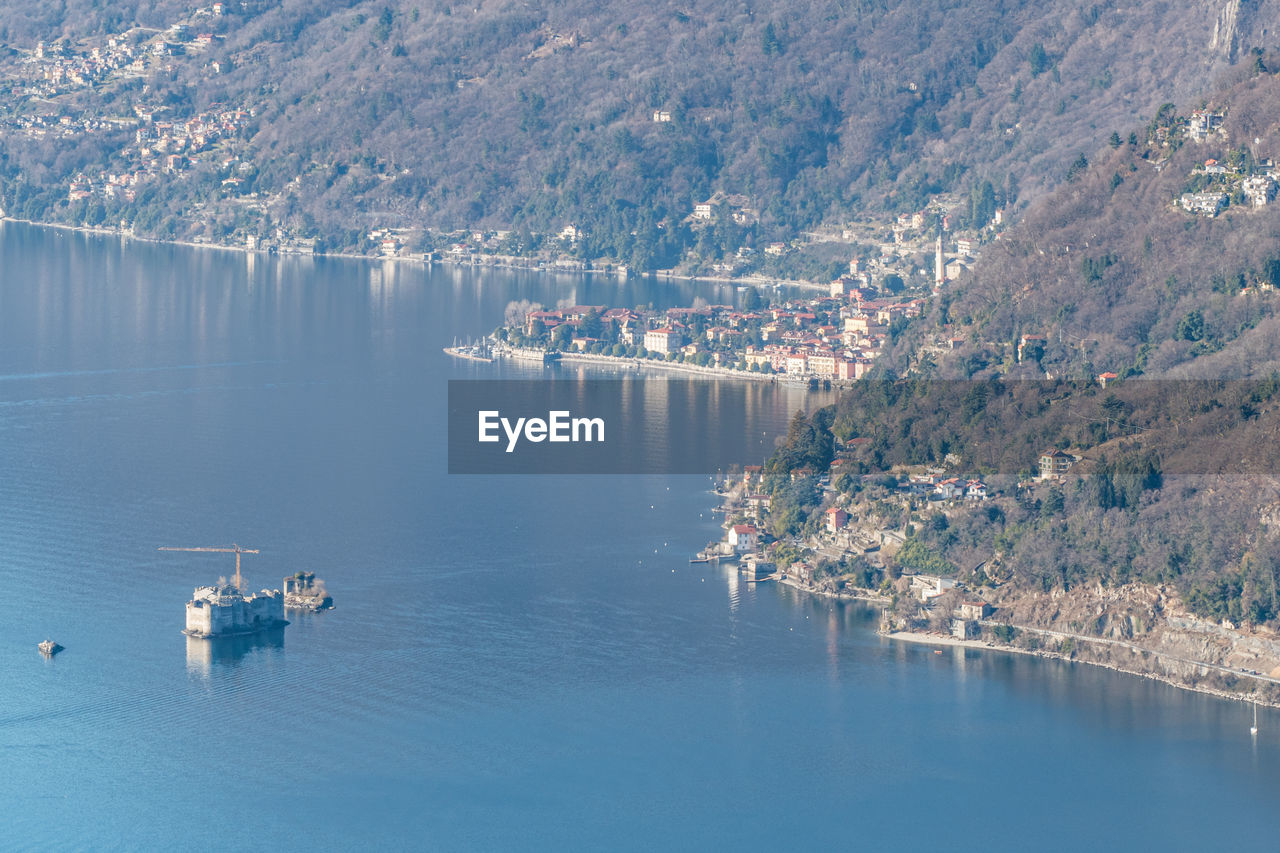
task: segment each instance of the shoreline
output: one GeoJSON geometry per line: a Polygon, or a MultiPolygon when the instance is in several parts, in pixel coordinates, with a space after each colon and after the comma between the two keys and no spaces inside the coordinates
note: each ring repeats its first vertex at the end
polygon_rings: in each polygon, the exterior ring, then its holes
{"type": "MultiPolygon", "coordinates": [[[[110,236],[152,244],[236,252],[246,255],[274,255],[278,257],[313,258],[333,258],[373,262],[408,263],[427,266],[437,263],[456,267],[486,268],[559,274],[612,276],[618,277],[616,271],[570,267],[538,266],[536,259],[524,264],[507,262],[478,263],[468,260],[456,260],[443,256],[434,260],[409,256],[381,256],[340,252],[315,252],[311,253],[280,251],[273,253],[263,249],[213,242],[197,242],[192,240],[166,239],[140,235],[115,227],[78,225],[30,220],[2,214],[0,223],[11,222],[34,227],[101,236],[110,236]]],[[[638,278],[651,277],[657,279],[696,282],[761,289],[792,288],[826,292],[828,286],[821,283],[787,279],[741,278],[676,274],[668,269],[634,274],[638,278]]]]}
{"type": "MultiPolygon", "coordinates": [[[[560,353],[558,362],[615,367],[630,373],[646,368],[679,372],[704,378],[738,379],[792,386],[804,390],[809,390],[807,385],[809,378],[795,378],[787,379],[785,374],[765,374],[657,360],[581,353],[560,353]]],[[[854,383],[831,379],[832,391],[854,383]]]]}
{"type": "MultiPolygon", "coordinates": [[[[878,628],[874,634],[884,639],[923,645],[941,646],[986,651],[1004,652],[1099,667],[1119,673],[1164,683],[1176,688],[1232,701],[1258,704],[1280,709],[1280,697],[1270,698],[1203,685],[1190,684],[1171,675],[1133,668],[1110,662],[1090,659],[1073,652],[1074,656],[1047,649],[1029,649],[985,639],[961,639],[949,634],[904,630],[886,631],[878,628]]],[[[1117,644],[1135,652],[1185,665],[1248,679],[1260,685],[1276,684],[1280,679],[1238,671],[1220,664],[1185,659],[1134,644],[1080,635],[1062,635],[1083,642],[1117,644]]],[[[891,599],[869,591],[851,593],[829,592],[799,582],[784,573],[773,576],[779,584],[820,597],[844,601],[853,600],[871,604],[889,604],[891,599]]],[[[1018,625],[1009,625],[1019,631],[1058,637],[1060,632],[1018,625]]]]}
{"type": "Polygon", "coordinates": [[[785,585],[795,590],[833,599],[858,601],[869,604],[886,605],[892,603],[890,598],[868,590],[858,589],[854,592],[826,592],[801,583],[789,575],[778,573],[773,578],[780,584],[785,585]]]}
{"type": "MultiPolygon", "coordinates": [[[[1099,667],[1119,673],[1161,682],[1177,688],[1233,701],[1246,702],[1255,702],[1266,707],[1280,708],[1280,701],[1227,691],[1214,687],[1187,684],[1170,676],[1148,671],[1141,671],[1110,663],[1069,656],[1062,653],[1043,649],[1032,650],[986,640],[962,639],[950,635],[916,631],[889,631],[877,630],[876,635],[884,639],[900,641],[920,645],[944,646],[982,651],[998,651],[1099,667]]],[[[1223,669],[1217,665],[1200,662],[1199,666],[1214,669],[1223,669]]],[[[1161,653],[1151,650],[1144,650],[1155,657],[1165,657],[1161,653]]],[[[1017,629],[1035,631],[1040,629],[1024,629],[1019,626],[1011,626],[1017,629]]]]}

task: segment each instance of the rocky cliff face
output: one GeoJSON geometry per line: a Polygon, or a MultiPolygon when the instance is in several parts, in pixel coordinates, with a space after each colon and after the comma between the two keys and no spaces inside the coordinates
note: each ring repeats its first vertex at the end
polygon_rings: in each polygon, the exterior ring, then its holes
{"type": "Polygon", "coordinates": [[[1035,592],[1008,593],[994,602],[1000,609],[999,618],[1015,624],[1109,639],[1130,641],[1148,636],[1162,623],[1167,600],[1164,588],[1133,584],[1116,587],[1096,585],[1066,591],[1056,589],[1047,593],[1035,592]]]}
{"type": "Polygon", "coordinates": [[[1133,584],[1111,588],[1096,585],[1067,591],[1035,592],[999,590],[989,598],[998,609],[993,620],[1024,628],[1024,642],[1030,639],[1034,646],[1075,659],[1111,666],[1122,670],[1163,678],[1185,686],[1213,688],[1274,701],[1280,694],[1276,684],[1250,676],[1280,677],[1280,638],[1274,631],[1212,623],[1188,613],[1165,587],[1133,584]]]}
{"type": "Polygon", "coordinates": [[[1214,26],[1213,33],[1209,46],[1210,50],[1218,56],[1228,61],[1234,60],[1237,48],[1237,24],[1240,8],[1240,0],[1230,0],[1220,9],[1214,26]]]}

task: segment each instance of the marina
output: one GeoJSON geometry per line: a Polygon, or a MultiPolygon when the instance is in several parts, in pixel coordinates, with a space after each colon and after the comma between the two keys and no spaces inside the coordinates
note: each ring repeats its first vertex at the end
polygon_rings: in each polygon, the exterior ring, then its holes
{"type": "Polygon", "coordinates": [[[453,345],[442,349],[445,353],[455,358],[491,364],[494,360],[493,353],[490,347],[488,338],[482,338],[479,342],[460,345],[455,341],[453,345]]]}

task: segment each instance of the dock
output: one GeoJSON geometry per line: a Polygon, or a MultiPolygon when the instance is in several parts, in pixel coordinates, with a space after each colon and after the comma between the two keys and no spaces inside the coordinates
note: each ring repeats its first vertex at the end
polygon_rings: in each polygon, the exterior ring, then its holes
{"type": "Polygon", "coordinates": [[[494,359],[477,346],[473,346],[467,347],[444,347],[443,351],[447,354],[453,357],[468,360],[486,363],[492,363],[494,359]]]}

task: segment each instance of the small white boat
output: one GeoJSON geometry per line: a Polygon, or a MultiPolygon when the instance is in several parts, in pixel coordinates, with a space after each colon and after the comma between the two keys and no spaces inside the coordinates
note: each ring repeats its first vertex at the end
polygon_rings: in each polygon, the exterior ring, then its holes
{"type": "Polygon", "coordinates": [[[38,650],[43,654],[47,656],[51,656],[65,649],[61,645],[47,638],[46,640],[38,644],[38,650]]]}
{"type": "Polygon", "coordinates": [[[1256,735],[1258,731],[1257,718],[1257,704],[1255,700],[1254,705],[1254,715],[1253,724],[1250,729],[1251,735],[1256,735]]]}

